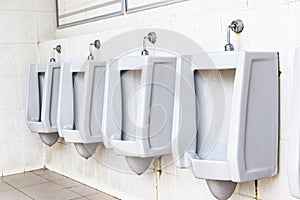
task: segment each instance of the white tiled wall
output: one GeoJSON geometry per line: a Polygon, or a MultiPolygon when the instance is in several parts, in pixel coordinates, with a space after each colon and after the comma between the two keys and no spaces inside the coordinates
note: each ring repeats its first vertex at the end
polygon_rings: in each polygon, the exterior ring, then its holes
{"type": "Polygon", "coordinates": [[[39,43],[48,39],[54,39],[55,35],[55,5],[53,0],[30,0],[26,1],[20,0],[4,0],[0,2],[0,25],[1,29],[0,34],[0,92],[1,96],[0,101],[0,171],[1,175],[5,175],[43,167],[44,163],[43,154],[43,146],[38,136],[30,132],[27,128],[25,117],[25,101],[27,74],[27,68],[30,63],[35,63],[39,62],[38,53],[39,43]]]}
{"type": "MultiPolygon", "coordinates": [[[[158,8],[107,19],[83,25],[62,29],[56,31],[56,40],[41,42],[39,51],[40,61],[47,61],[50,55],[50,50],[56,43],[61,43],[63,47],[63,54],[62,58],[66,61],[77,61],[86,59],[88,52],[87,44],[95,39],[99,38],[103,41],[119,33],[129,30],[145,27],[164,28],[173,30],[183,34],[193,39],[206,51],[222,51],[226,40],[226,29],[233,19],[241,18],[245,24],[245,29],[239,37],[233,36],[233,41],[237,49],[250,50],[263,50],[280,51],[280,99],[280,154],[279,176],[258,181],[256,189],[254,182],[239,184],[231,200],[245,200],[256,199],[271,200],[294,199],[289,195],[287,181],[286,160],[287,138],[290,124],[289,123],[294,52],[295,48],[300,46],[300,1],[274,0],[192,0],[158,8]]],[[[146,174],[139,176],[129,173],[124,158],[116,156],[112,151],[100,146],[94,156],[88,160],[84,160],[77,154],[73,145],[67,144],[62,141],[50,148],[46,146],[46,166],[51,169],[123,199],[176,199],[180,200],[187,199],[213,199],[204,181],[195,179],[190,170],[176,169],[172,164],[162,170],[160,175],[158,164],[153,164],[146,174]]],[[[12,133],[23,135],[17,131],[19,124],[15,124],[14,112],[23,120],[23,115],[19,111],[23,106],[18,97],[19,93],[14,88],[22,90],[14,84],[10,86],[9,84],[16,81],[22,85],[25,70],[21,67],[6,68],[1,64],[5,69],[5,77],[0,77],[0,81],[6,84],[0,88],[7,96],[15,100],[0,100],[0,117],[3,116],[5,122],[14,124],[15,126],[4,126],[12,133]],[[16,72],[21,73],[17,77],[16,72]]],[[[23,44],[30,46],[32,50],[24,52],[31,58],[22,62],[34,62],[36,58],[34,42],[41,36],[26,34],[27,29],[19,33],[4,34],[5,41],[10,37],[15,41],[21,41],[20,36],[25,37],[26,42],[33,41],[29,44],[23,44]]],[[[41,32],[46,40],[53,35],[53,21],[50,20],[50,27],[43,27],[41,32]]],[[[36,17],[37,14],[21,13],[16,12],[9,20],[15,20],[15,15],[20,14],[24,18],[36,17]]],[[[171,162],[171,156],[164,156],[161,161],[162,167],[171,162]]],[[[6,26],[10,23],[0,16],[0,27],[6,26]]],[[[9,143],[7,149],[12,152],[15,146],[9,143]]],[[[31,27],[36,25],[24,23],[22,27],[26,26],[31,27]]],[[[24,140],[35,136],[27,134],[24,140]]],[[[49,20],[47,16],[43,20],[49,20]]],[[[14,30],[18,27],[10,27],[14,30]]]]}

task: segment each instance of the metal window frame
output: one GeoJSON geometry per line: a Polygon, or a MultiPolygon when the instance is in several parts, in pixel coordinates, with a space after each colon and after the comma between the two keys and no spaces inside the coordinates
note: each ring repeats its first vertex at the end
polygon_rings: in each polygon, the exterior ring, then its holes
{"type": "Polygon", "coordinates": [[[120,11],[110,13],[93,17],[76,21],[68,23],[62,24],[59,23],[59,9],[58,0],[54,0],[56,1],[56,18],[57,28],[60,29],[83,24],[90,22],[97,21],[97,20],[109,18],[123,15],[145,10],[159,7],[177,3],[185,1],[189,1],[187,0],[162,0],[158,2],[152,3],[145,5],[135,7],[131,8],[128,7],[128,3],[126,3],[130,0],[121,0],[121,7],[120,11]]]}
{"type": "Polygon", "coordinates": [[[104,19],[112,17],[119,16],[124,14],[124,2],[125,1],[121,0],[121,7],[119,11],[114,12],[106,14],[93,17],[80,20],[71,22],[69,23],[60,24],[59,19],[59,9],[58,0],[56,0],[56,18],[57,28],[60,29],[69,27],[78,25],[83,24],[90,22],[96,21],[102,19],[104,19]]]}
{"type": "Polygon", "coordinates": [[[168,5],[177,3],[185,1],[188,1],[186,0],[162,0],[158,2],[148,4],[140,6],[129,8],[127,2],[128,1],[130,0],[125,0],[126,4],[125,2],[126,9],[125,7],[126,13],[132,13],[145,10],[159,7],[168,5]]]}

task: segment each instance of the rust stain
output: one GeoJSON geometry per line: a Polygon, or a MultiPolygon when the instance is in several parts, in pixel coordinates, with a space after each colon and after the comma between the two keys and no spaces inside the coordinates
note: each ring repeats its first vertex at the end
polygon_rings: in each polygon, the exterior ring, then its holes
{"type": "Polygon", "coordinates": [[[255,180],[255,200],[259,200],[258,197],[258,182],[259,181],[255,180]]]}
{"type": "Polygon", "coordinates": [[[239,32],[237,35],[237,45],[238,49],[241,49],[241,37],[239,32]]]}

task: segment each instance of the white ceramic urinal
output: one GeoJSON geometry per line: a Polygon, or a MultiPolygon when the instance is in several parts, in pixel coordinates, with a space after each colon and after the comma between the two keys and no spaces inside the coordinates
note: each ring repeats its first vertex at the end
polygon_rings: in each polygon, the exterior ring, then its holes
{"type": "Polygon", "coordinates": [[[28,125],[32,132],[36,132],[39,133],[41,138],[44,143],[50,146],[54,144],[58,140],[57,117],[57,113],[58,93],[59,87],[60,71],[62,63],[51,62],[44,64],[34,64],[30,65],[28,72],[28,79],[27,98],[26,109],[27,121],[28,125]]]}
{"type": "Polygon", "coordinates": [[[170,153],[170,147],[172,126],[176,64],[176,57],[134,56],[127,56],[110,62],[107,70],[105,94],[103,125],[103,141],[106,147],[113,148],[120,155],[126,156],[127,162],[130,168],[136,173],[140,175],[148,168],[153,158],[170,153]]]}
{"type": "Polygon", "coordinates": [[[74,143],[77,151],[83,158],[90,158],[96,150],[98,143],[102,141],[102,133],[101,128],[102,120],[103,100],[105,77],[105,71],[106,63],[104,62],[87,61],[87,63],[80,67],[68,66],[62,68],[58,110],[58,124],[59,132],[66,142],[74,143]]]}
{"type": "Polygon", "coordinates": [[[294,63],[293,84],[292,102],[291,107],[291,124],[289,136],[288,141],[288,176],[289,188],[291,195],[297,198],[300,198],[300,122],[299,124],[300,118],[300,88],[299,90],[300,84],[300,48],[298,48],[295,53],[294,63]]]}
{"type": "Polygon", "coordinates": [[[177,167],[184,168],[191,167],[196,178],[207,179],[209,189],[217,199],[228,199],[233,193],[237,183],[273,176],[277,174],[278,136],[278,57],[277,53],[244,52],[220,52],[196,55],[182,58],[181,63],[177,69],[176,86],[176,95],[180,100],[175,102],[173,127],[172,150],[174,161],[177,167]]]}

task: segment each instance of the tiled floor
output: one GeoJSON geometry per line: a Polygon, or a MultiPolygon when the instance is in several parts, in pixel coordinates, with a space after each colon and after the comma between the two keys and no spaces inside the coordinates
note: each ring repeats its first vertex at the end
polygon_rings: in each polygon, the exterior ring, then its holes
{"type": "Polygon", "coordinates": [[[0,177],[0,200],[116,200],[116,199],[106,194],[63,176],[61,175],[46,169],[29,172],[4,177],[0,177]]]}

